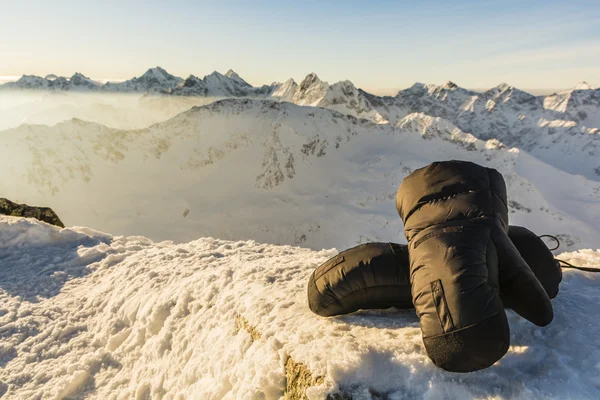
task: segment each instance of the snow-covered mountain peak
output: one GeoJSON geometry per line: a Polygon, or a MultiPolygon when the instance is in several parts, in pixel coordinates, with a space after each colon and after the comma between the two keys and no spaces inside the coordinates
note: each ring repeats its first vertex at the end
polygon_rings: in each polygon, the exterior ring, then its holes
{"type": "Polygon", "coordinates": [[[578,90],[593,90],[594,88],[586,82],[584,81],[583,81],[579,83],[572,89],[573,91],[578,90]]]}
{"type": "Polygon", "coordinates": [[[464,132],[449,121],[443,118],[435,117],[422,113],[412,113],[405,117],[396,124],[396,128],[417,133],[428,139],[434,137],[438,137],[443,140],[455,142],[471,151],[485,147],[483,143],[472,135],[464,132]]]}
{"type": "Polygon", "coordinates": [[[149,69],[142,75],[119,83],[107,83],[101,88],[106,91],[119,92],[133,92],[142,93],[150,91],[153,92],[165,92],[177,86],[183,79],[170,74],[162,68],[157,66],[149,69]]]}
{"type": "Polygon", "coordinates": [[[151,68],[146,71],[140,78],[149,79],[164,80],[168,80],[173,76],[170,74],[164,69],[158,66],[157,67],[151,68]]]}
{"type": "Polygon", "coordinates": [[[310,73],[304,78],[300,84],[299,89],[301,90],[305,90],[312,86],[316,84],[320,84],[322,82],[316,73],[312,72],[313,73],[310,73]]]}
{"type": "Polygon", "coordinates": [[[497,86],[483,93],[482,97],[488,100],[492,100],[495,102],[503,102],[514,101],[518,103],[531,103],[536,101],[537,97],[526,92],[516,88],[506,83],[502,83],[497,86]]]}
{"type": "Polygon", "coordinates": [[[427,84],[420,82],[416,82],[410,87],[403,90],[419,91],[424,90],[427,86],[427,84]]]}
{"type": "MultiPolygon", "coordinates": [[[[93,80],[78,72],[76,72],[68,81],[72,89],[90,89],[88,90],[98,89],[102,84],[93,80]]],[[[55,81],[59,79],[58,77],[55,81]]]]}
{"type": "Polygon", "coordinates": [[[168,94],[179,96],[206,96],[208,92],[205,81],[193,75],[189,75],[186,79],[179,83],[176,87],[169,90],[168,94]]]}
{"type": "Polygon", "coordinates": [[[263,98],[269,95],[275,88],[272,86],[265,86],[257,88],[251,86],[231,70],[227,73],[231,76],[224,75],[215,71],[201,79],[191,75],[184,81],[168,92],[168,94],[180,96],[192,96],[215,97],[219,98],[228,97],[254,97],[263,98]]]}
{"type": "Polygon", "coordinates": [[[282,101],[292,101],[296,92],[298,88],[298,84],[296,83],[294,79],[291,78],[283,83],[275,82],[271,85],[271,97],[279,99],[282,101]]]}
{"type": "Polygon", "coordinates": [[[208,95],[219,97],[245,97],[254,94],[255,90],[262,94],[261,88],[254,88],[238,76],[235,72],[231,71],[231,77],[222,74],[216,71],[204,77],[203,80],[208,90],[208,95]]]}
{"type": "Polygon", "coordinates": [[[249,84],[234,71],[231,69],[227,71],[224,76],[233,80],[244,86],[251,87],[251,85],[249,84]]]}
{"type": "Polygon", "coordinates": [[[72,80],[75,79],[83,79],[90,80],[90,78],[86,76],[79,72],[75,72],[71,77],[70,79],[72,80]]]}
{"type": "Polygon", "coordinates": [[[41,77],[33,75],[24,75],[13,83],[20,88],[44,88],[48,87],[48,81],[41,77]]]}
{"type": "Polygon", "coordinates": [[[543,101],[543,108],[559,114],[560,119],[566,119],[575,121],[589,127],[595,127],[600,128],[600,89],[594,89],[585,82],[579,84],[573,89],[545,97],[543,101]]]}
{"type": "Polygon", "coordinates": [[[293,99],[294,103],[301,105],[316,105],[323,97],[329,87],[329,84],[320,80],[316,73],[310,73],[303,80],[298,87],[293,99]]]}
{"type": "MultiPolygon", "coordinates": [[[[335,96],[350,97],[354,97],[358,95],[358,90],[352,82],[348,80],[344,80],[335,83],[329,86],[327,92],[326,97],[335,96]]],[[[335,102],[332,104],[336,104],[335,102]]]]}
{"type": "Polygon", "coordinates": [[[101,87],[101,83],[94,81],[80,73],[76,73],[70,78],[66,78],[61,76],[57,76],[53,74],[49,75],[45,78],[39,76],[29,75],[23,75],[19,80],[2,85],[2,88],[24,90],[46,90],[69,91],[82,91],[95,90],[101,87]]]}
{"type": "Polygon", "coordinates": [[[512,86],[505,82],[502,82],[494,88],[491,89],[493,90],[495,89],[499,91],[504,91],[509,90],[513,87],[512,86]]]}
{"type": "Polygon", "coordinates": [[[450,89],[451,90],[459,88],[459,86],[453,82],[449,80],[442,86],[446,89],[450,89]]]}
{"type": "MultiPolygon", "coordinates": [[[[430,84],[424,85],[424,88],[428,96],[432,97],[445,102],[449,100],[449,99],[454,102],[457,101],[461,102],[466,100],[470,96],[474,95],[475,93],[456,85],[453,81],[449,81],[442,85],[430,84]]],[[[414,85],[406,94],[411,95],[417,95],[421,96],[425,94],[414,85]]]]}
{"type": "Polygon", "coordinates": [[[336,83],[338,85],[342,87],[351,88],[356,89],[356,87],[353,83],[352,81],[348,80],[344,80],[336,83]]]}
{"type": "Polygon", "coordinates": [[[198,83],[199,82],[203,82],[202,79],[201,79],[196,76],[192,74],[190,74],[187,78],[178,85],[178,87],[183,86],[191,86],[198,83]]]}
{"type": "Polygon", "coordinates": [[[212,74],[206,75],[204,79],[222,79],[227,77],[216,70],[211,73],[212,74]]]}

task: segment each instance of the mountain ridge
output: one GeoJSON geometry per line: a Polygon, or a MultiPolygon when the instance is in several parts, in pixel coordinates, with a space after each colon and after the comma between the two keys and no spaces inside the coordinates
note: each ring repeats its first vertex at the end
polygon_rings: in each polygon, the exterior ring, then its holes
{"type": "Polygon", "coordinates": [[[591,246],[599,235],[596,226],[600,185],[568,173],[493,139],[484,141],[441,118],[415,113],[406,117],[400,125],[382,124],[324,108],[307,107],[271,100],[225,99],[185,111],[170,119],[142,129],[128,130],[111,128],[75,119],[52,126],[24,125],[0,133],[0,147],[11,170],[0,171],[0,190],[15,201],[45,202],[59,214],[66,224],[86,225],[121,234],[143,234],[157,239],[186,240],[203,235],[232,239],[252,238],[271,243],[283,243],[319,248],[323,246],[346,247],[366,241],[392,241],[401,239],[401,223],[393,206],[393,197],[402,178],[415,169],[435,160],[452,158],[469,160],[498,169],[505,175],[512,203],[520,205],[511,214],[512,222],[529,226],[535,231],[557,233],[570,246],[580,245],[591,246]],[[548,186],[547,174],[555,177],[556,186],[548,186]],[[156,187],[164,189],[157,195],[156,187]]]}

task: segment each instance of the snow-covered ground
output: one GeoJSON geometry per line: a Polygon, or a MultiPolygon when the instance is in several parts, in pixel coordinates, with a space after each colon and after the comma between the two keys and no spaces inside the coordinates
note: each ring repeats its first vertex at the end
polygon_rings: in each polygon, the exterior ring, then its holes
{"type": "MultiPolygon", "coordinates": [[[[426,356],[415,311],[388,310],[363,312],[336,318],[322,318],[310,313],[306,298],[306,283],[312,270],[337,251],[333,249],[317,251],[296,247],[204,238],[187,243],[153,242],[148,238],[115,236],[80,227],[61,229],[35,220],[0,216],[0,396],[9,399],[52,399],[67,398],[112,399],[280,399],[284,394],[288,360],[303,364],[311,372],[313,385],[306,391],[310,399],[325,399],[328,393],[342,393],[355,399],[600,399],[600,275],[566,269],[558,297],[553,302],[556,317],[550,326],[540,329],[508,310],[512,344],[507,355],[492,367],[470,374],[452,374],[436,368],[426,356]]],[[[566,261],[600,269],[600,250],[582,250],[560,255],[566,261]]]]}

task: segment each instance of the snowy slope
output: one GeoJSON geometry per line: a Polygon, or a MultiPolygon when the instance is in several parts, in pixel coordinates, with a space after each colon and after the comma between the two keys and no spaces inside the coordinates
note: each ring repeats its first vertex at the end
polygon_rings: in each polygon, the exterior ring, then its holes
{"type": "Polygon", "coordinates": [[[0,170],[0,193],[14,201],[46,205],[53,208],[67,225],[84,225],[119,234],[142,234],[151,238],[187,241],[204,235],[225,239],[252,239],[270,243],[295,244],[316,249],[327,247],[345,248],[369,240],[403,241],[402,226],[394,205],[395,193],[402,179],[413,170],[439,159],[465,159],[499,169],[506,177],[512,209],[511,222],[525,225],[537,232],[560,235],[571,249],[600,246],[600,184],[566,173],[517,150],[511,150],[496,140],[484,142],[439,119],[423,124],[427,116],[415,114],[412,122],[397,127],[358,119],[328,110],[270,101],[231,99],[192,109],[170,120],[139,130],[118,130],[79,120],[68,121],[51,127],[30,125],[0,132],[0,152],[8,167],[0,170]]]}
{"type": "Polygon", "coordinates": [[[373,96],[367,97],[370,107],[361,112],[354,112],[353,115],[368,118],[378,123],[387,122],[394,124],[401,123],[402,119],[413,113],[444,119],[464,132],[470,133],[483,140],[495,139],[510,147],[515,147],[557,168],[574,175],[582,175],[588,179],[600,181],[600,118],[596,121],[594,116],[600,109],[600,101],[594,102],[596,97],[595,90],[579,90],[572,93],[584,92],[587,97],[569,109],[562,110],[555,104],[551,107],[549,98],[537,97],[524,92],[506,84],[502,84],[483,93],[476,93],[461,88],[450,81],[441,86],[417,84],[410,88],[399,92],[395,98],[377,98],[373,96]],[[582,125],[583,118],[578,119],[573,116],[583,111],[587,117],[584,121],[592,125],[582,125]]]}
{"type": "Polygon", "coordinates": [[[324,95],[316,104],[315,106],[327,108],[349,115],[369,119],[377,123],[387,123],[388,121],[378,112],[364,92],[356,88],[350,81],[346,80],[334,84],[328,87],[324,95]]]}
{"type": "Polygon", "coordinates": [[[284,101],[292,102],[298,87],[298,84],[291,78],[283,83],[275,82],[271,85],[272,91],[270,95],[271,97],[279,100],[284,101]]]}
{"type": "Polygon", "coordinates": [[[249,84],[234,71],[230,69],[224,75],[224,76],[233,80],[244,86],[251,87],[251,85],[249,84]]]}
{"type": "Polygon", "coordinates": [[[544,108],[565,115],[566,119],[572,120],[587,126],[596,127],[600,127],[600,89],[594,89],[586,83],[582,82],[576,86],[571,90],[548,96],[544,98],[544,108]]]}
{"type": "MultiPolygon", "coordinates": [[[[311,313],[306,303],[306,282],[313,269],[337,252],[333,249],[316,252],[301,248],[203,238],[185,244],[157,243],[143,237],[113,236],[84,227],[61,229],[33,220],[0,216],[0,333],[0,397],[11,399],[54,398],[118,399],[280,399],[294,382],[286,372],[299,365],[311,374],[306,394],[313,400],[335,394],[353,399],[546,399],[550,398],[599,399],[600,317],[594,305],[600,301],[600,274],[566,270],[558,297],[553,302],[555,320],[546,328],[535,327],[508,309],[512,344],[506,356],[489,369],[467,374],[452,374],[436,368],[426,356],[416,315],[410,310],[390,310],[362,312],[339,318],[321,318],[311,313]]],[[[585,250],[560,255],[565,260],[600,269],[600,251],[585,250]]]]}

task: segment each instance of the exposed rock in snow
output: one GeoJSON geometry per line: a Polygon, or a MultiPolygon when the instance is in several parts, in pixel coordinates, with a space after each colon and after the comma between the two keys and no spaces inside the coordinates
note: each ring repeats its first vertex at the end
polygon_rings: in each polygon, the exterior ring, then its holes
{"type": "Polygon", "coordinates": [[[60,219],[52,209],[47,207],[43,207],[29,206],[25,204],[16,204],[5,198],[0,198],[0,214],[4,215],[34,218],[47,223],[61,227],[65,227],[60,219]]]}
{"type": "MultiPolygon", "coordinates": [[[[591,305],[600,302],[600,282],[598,274],[566,270],[558,297],[553,302],[555,320],[547,327],[539,328],[508,310],[512,345],[505,357],[488,369],[467,374],[448,373],[435,367],[425,353],[415,310],[364,311],[342,317],[322,318],[311,313],[306,303],[306,282],[313,269],[337,252],[333,249],[316,252],[296,247],[203,238],[187,243],[155,242],[143,237],[113,236],[83,227],[61,229],[33,220],[0,216],[0,330],[3,340],[0,346],[0,393],[7,398],[210,398],[239,399],[251,398],[370,399],[559,398],[598,399],[598,366],[600,362],[599,318],[591,305]]],[[[564,259],[600,269],[600,251],[584,250],[559,256],[564,259]]]]}

